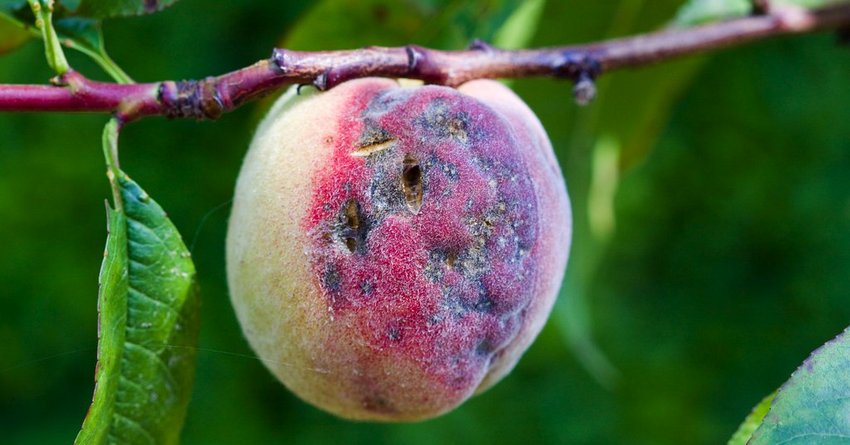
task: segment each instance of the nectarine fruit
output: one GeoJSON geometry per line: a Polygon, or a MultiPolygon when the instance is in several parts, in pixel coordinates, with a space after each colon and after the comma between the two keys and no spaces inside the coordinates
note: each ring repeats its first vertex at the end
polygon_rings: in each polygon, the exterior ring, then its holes
{"type": "Polygon", "coordinates": [[[275,105],[259,127],[248,152],[237,183],[227,239],[227,273],[232,302],[247,339],[267,367],[294,393],[327,411],[346,418],[395,421],[424,419],[444,413],[497,382],[512,369],[546,321],[563,277],[571,232],[571,215],[564,181],[545,130],[527,106],[503,84],[477,79],[456,89],[438,86],[402,86],[396,80],[368,78],[346,82],[328,91],[298,95],[291,89],[275,105]]]}

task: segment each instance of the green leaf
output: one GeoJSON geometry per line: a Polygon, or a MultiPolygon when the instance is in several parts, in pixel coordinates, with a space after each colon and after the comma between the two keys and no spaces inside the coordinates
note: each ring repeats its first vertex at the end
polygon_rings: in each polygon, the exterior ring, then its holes
{"type": "Polygon", "coordinates": [[[33,33],[28,30],[27,27],[11,16],[5,13],[2,5],[0,5],[0,55],[7,53],[21,46],[33,37],[33,33]]]}
{"type": "Polygon", "coordinates": [[[771,408],[749,442],[753,445],[772,444],[850,444],[850,357],[850,327],[841,334],[812,353],[779,390],[771,408]]]}
{"type": "Polygon", "coordinates": [[[776,391],[762,400],[752,411],[729,440],[728,445],[745,445],[751,438],[753,433],[762,422],[765,416],[768,412],[773,401],[776,395],[776,391]]]}
{"type": "MultiPolygon", "coordinates": [[[[161,207],[114,164],[114,147],[106,150],[116,204],[116,210],[109,210],[109,230],[106,253],[101,271],[99,300],[100,322],[96,384],[92,405],[75,444],[172,444],[178,442],[193,384],[199,322],[199,305],[194,266],[178,232],[161,207]]],[[[105,142],[114,144],[117,139],[116,123],[107,127],[105,142]]]]}
{"type": "Polygon", "coordinates": [[[64,7],[75,15],[96,18],[104,18],[122,16],[135,16],[157,12],[175,3],[178,0],[65,0],[60,2],[64,7]]]}
{"type": "Polygon", "coordinates": [[[121,351],[125,342],[128,284],[127,229],[126,218],[123,213],[107,207],[108,225],[108,236],[99,278],[99,286],[98,309],[99,313],[98,344],[98,364],[96,370],[96,386],[91,409],[75,442],[81,444],[95,444],[104,443],[110,427],[110,417],[114,409],[115,395],[118,391],[121,369],[121,351]]]}

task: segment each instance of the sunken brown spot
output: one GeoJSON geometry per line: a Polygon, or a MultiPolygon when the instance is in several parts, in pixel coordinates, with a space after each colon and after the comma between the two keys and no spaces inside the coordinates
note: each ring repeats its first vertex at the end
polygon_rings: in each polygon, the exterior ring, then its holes
{"type": "Polygon", "coordinates": [[[365,141],[351,153],[352,156],[361,157],[365,157],[391,148],[397,141],[397,138],[386,136],[386,138],[373,138],[365,141]]]}
{"type": "Polygon", "coordinates": [[[468,136],[465,123],[460,119],[451,119],[448,124],[448,132],[460,142],[465,144],[468,140],[468,136]]]}
{"type": "Polygon", "coordinates": [[[412,155],[408,154],[404,157],[401,181],[403,193],[409,210],[414,214],[418,213],[422,205],[423,196],[422,175],[422,170],[417,160],[412,155]]]}
{"type": "Polygon", "coordinates": [[[446,255],[445,263],[448,268],[453,268],[455,264],[455,262],[457,258],[457,253],[453,251],[449,251],[446,255]]]}
{"type": "MultiPolygon", "coordinates": [[[[352,233],[357,233],[359,228],[361,227],[361,221],[357,201],[351,198],[347,203],[344,212],[346,226],[350,229],[352,233]]],[[[355,237],[351,236],[344,237],[346,246],[350,252],[354,252],[357,247],[357,241],[355,237]]]]}

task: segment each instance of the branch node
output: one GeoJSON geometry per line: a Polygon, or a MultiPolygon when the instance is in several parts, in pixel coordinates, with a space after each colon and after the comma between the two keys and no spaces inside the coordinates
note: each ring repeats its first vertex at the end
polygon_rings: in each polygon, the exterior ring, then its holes
{"type": "Polygon", "coordinates": [[[216,87],[215,78],[209,77],[202,80],[193,80],[173,82],[169,81],[161,83],[159,91],[159,99],[164,108],[164,114],[169,118],[194,118],[198,120],[209,119],[217,119],[225,111],[225,104],[216,87]]]}
{"type": "Polygon", "coordinates": [[[475,38],[470,44],[467,49],[472,50],[476,50],[485,52],[489,52],[493,50],[493,46],[482,40],[477,38],[475,38]]]}
{"type": "Polygon", "coordinates": [[[407,71],[408,75],[412,74],[417,68],[419,62],[424,56],[421,52],[421,48],[417,47],[413,45],[406,45],[405,49],[408,59],[407,67],[407,71]]]}
{"type": "Polygon", "coordinates": [[[581,106],[588,105],[594,98],[596,94],[596,88],[594,80],[588,74],[582,74],[578,81],[574,84],[573,93],[574,99],[577,104],[581,106]]]}
{"type": "Polygon", "coordinates": [[[277,74],[283,74],[287,72],[288,68],[288,62],[287,51],[283,49],[275,48],[272,52],[271,59],[272,65],[276,70],[277,74]]]}
{"type": "Polygon", "coordinates": [[[596,94],[596,88],[594,80],[602,71],[602,67],[598,59],[594,56],[592,51],[584,52],[577,52],[573,51],[563,53],[562,58],[554,67],[555,76],[563,78],[568,78],[574,82],[573,95],[577,104],[584,106],[591,102],[596,94]]]}
{"type": "Polygon", "coordinates": [[[426,83],[435,84],[445,84],[447,77],[440,69],[429,54],[428,50],[417,45],[406,45],[405,49],[408,59],[406,77],[414,78],[422,80],[426,83]]]}
{"type": "Polygon", "coordinates": [[[568,78],[577,83],[585,77],[592,80],[602,73],[602,67],[597,58],[590,52],[580,52],[570,51],[564,53],[562,58],[554,68],[554,73],[556,77],[568,78]]]}
{"type": "Polygon", "coordinates": [[[69,70],[63,74],[54,77],[50,79],[50,83],[55,86],[68,87],[72,95],[76,95],[85,90],[88,79],[78,72],[73,70],[69,70]]]}

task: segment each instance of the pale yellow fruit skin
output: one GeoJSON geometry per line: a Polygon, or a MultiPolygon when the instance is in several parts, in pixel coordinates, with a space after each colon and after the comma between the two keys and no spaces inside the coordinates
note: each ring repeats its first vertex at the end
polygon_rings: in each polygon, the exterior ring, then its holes
{"type": "Polygon", "coordinates": [[[313,195],[312,176],[330,157],[339,120],[345,119],[345,103],[365,87],[399,88],[397,81],[385,79],[362,79],[344,83],[325,93],[307,93],[298,98],[292,89],[277,102],[257,130],[238,178],[227,238],[227,273],[231,299],[245,336],[264,364],[293,392],[310,403],[342,417],[361,420],[406,421],[430,418],[452,409],[474,393],[483,392],[507,374],[540,331],[553,304],[563,276],[571,232],[571,217],[563,180],[545,131],[528,107],[505,86],[490,80],[473,81],[461,86],[458,90],[483,102],[507,117],[519,139],[529,145],[525,159],[540,180],[535,181],[542,220],[552,222],[541,226],[541,237],[556,245],[541,262],[537,293],[528,310],[528,317],[516,337],[482,377],[481,383],[462,394],[452,393],[430,378],[417,363],[381,356],[381,351],[372,350],[348,320],[334,317],[310,268],[307,254],[308,238],[301,225],[313,195]],[[379,387],[383,399],[368,403],[370,387],[379,387]],[[368,365],[359,365],[364,354],[373,358],[368,365]],[[383,412],[380,405],[387,402],[393,409],[383,412]]]}

